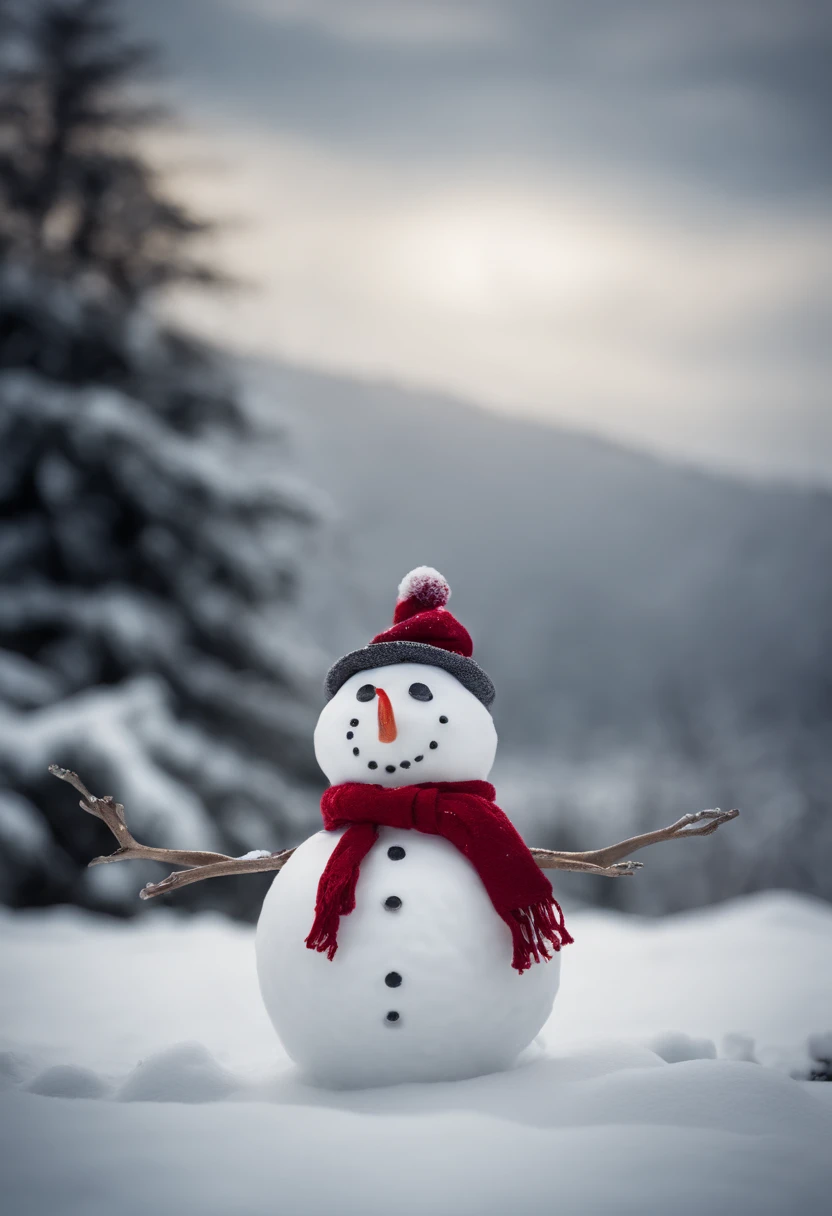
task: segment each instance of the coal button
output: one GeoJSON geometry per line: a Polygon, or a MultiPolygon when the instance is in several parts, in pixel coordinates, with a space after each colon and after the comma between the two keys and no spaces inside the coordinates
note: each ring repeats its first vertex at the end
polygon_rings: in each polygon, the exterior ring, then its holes
{"type": "Polygon", "coordinates": [[[385,899],[384,903],[384,907],[389,910],[398,910],[402,905],[402,901],[398,896],[392,895],[385,899]]]}
{"type": "Polygon", "coordinates": [[[404,858],[406,854],[405,849],[401,846],[391,846],[387,852],[388,858],[392,860],[400,860],[404,858]]]}
{"type": "Polygon", "coordinates": [[[387,1013],[386,1018],[387,1022],[392,1023],[397,1022],[400,1018],[400,1014],[396,1011],[391,1011],[387,1013]]]}
{"type": "Polygon", "coordinates": [[[389,973],[385,977],[385,983],[388,987],[395,988],[401,985],[402,981],[402,976],[394,971],[389,973]]]}

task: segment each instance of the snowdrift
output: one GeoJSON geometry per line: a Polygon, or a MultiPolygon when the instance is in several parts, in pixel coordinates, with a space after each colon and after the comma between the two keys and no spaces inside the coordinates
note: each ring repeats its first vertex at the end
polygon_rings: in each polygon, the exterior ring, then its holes
{"type": "Polygon", "coordinates": [[[465,1082],[357,1091],[320,1090],[307,1084],[279,1049],[257,993],[252,930],[207,914],[187,921],[168,909],[130,925],[71,910],[0,914],[0,1174],[6,1211],[76,1216],[198,1212],[207,1216],[351,1214],[582,1214],[826,1214],[832,1185],[832,1086],[809,1081],[808,1036],[820,1052],[832,1020],[832,908],[794,895],[769,894],[658,922],[596,912],[571,913],[577,943],[564,962],[561,994],[544,1033],[513,1070],[465,1082]]]}

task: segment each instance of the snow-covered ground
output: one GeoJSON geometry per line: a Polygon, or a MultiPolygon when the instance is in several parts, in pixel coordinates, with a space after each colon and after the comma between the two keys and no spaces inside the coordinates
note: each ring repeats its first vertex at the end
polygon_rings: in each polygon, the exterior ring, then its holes
{"type": "Polygon", "coordinates": [[[793,1080],[788,1073],[807,1069],[806,1036],[832,1031],[832,908],[791,895],[769,894],[658,922],[584,910],[569,917],[577,943],[565,952],[561,993],[541,1040],[512,1071],[464,1082],[359,1091],[324,1091],[305,1084],[279,1048],[258,997],[252,931],[208,915],[188,920],[161,908],[132,925],[70,911],[0,913],[0,1133],[0,1208],[10,1216],[123,1216],[195,1212],[203,1216],[344,1216],[594,1214],[826,1214],[832,1189],[832,1085],[793,1080]]]}

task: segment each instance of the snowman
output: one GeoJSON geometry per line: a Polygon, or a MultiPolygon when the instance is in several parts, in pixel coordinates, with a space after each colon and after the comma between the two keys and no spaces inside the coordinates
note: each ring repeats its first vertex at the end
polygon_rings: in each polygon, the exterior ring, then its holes
{"type": "Polygon", "coordinates": [[[495,696],[492,682],[472,658],[471,637],[446,607],[451,590],[438,572],[422,566],[401,581],[393,626],[336,663],[325,680],[329,698],[314,733],[316,757],[331,785],[323,801],[326,828],[299,847],[266,897],[257,931],[258,972],[265,1006],[290,1056],[315,1078],[342,1084],[448,1079],[477,1075],[505,1067],[534,1039],[549,1015],[558,987],[560,946],[569,940],[549,883],[508,820],[494,804],[494,788],[487,783],[498,741],[489,707],[495,696]]]}
{"type": "Polygon", "coordinates": [[[121,804],[91,795],[76,774],[52,765],[51,771],[82,792],[82,808],[104,820],[119,842],[118,852],[90,864],[147,857],[186,867],[141,892],[146,899],[203,879],[232,873],[280,870],[264,902],[256,934],[257,971],[264,1004],[287,1053],[312,1081],[339,1088],[466,1078],[506,1068],[533,1042],[549,1016],[558,990],[561,948],[573,942],[544,869],[572,869],[616,878],[634,873],[640,864],[621,859],[646,844],[710,833],[739,812],[703,811],[684,816],[670,827],[590,853],[562,853],[528,848],[498,805],[489,778],[498,739],[489,709],[495,694],[492,682],[474,660],[471,636],[447,608],[451,589],[436,569],[419,566],[401,582],[392,626],[336,662],[326,677],[327,700],[313,736],[318,763],[331,784],[322,797],[323,829],[299,846],[275,855],[261,850],[236,859],[219,854],[147,848],[131,837],[121,804]]]}

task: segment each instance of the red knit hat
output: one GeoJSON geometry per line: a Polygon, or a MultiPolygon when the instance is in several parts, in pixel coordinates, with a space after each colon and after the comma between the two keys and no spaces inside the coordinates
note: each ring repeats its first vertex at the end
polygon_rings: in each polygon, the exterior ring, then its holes
{"type": "Polygon", "coordinates": [[[470,658],[473,652],[473,642],[468,632],[445,607],[451,595],[450,587],[442,575],[431,567],[421,566],[407,574],[399,586],[392,627],[376,635],[370,645],[393,641],[406,640],[428,644],[470,658]]]}
{"type": "Polygon", "coordinates": [[[411,571],[400,583],[392,627],[376,635],[368,646],[344,656],[329,671],[325,684],[328,697],[333,696],[347,679],[358,671],[404,662],[415,662],[441,667],[452,674],[488,707],[496,694],[491,680],[472,659],[473,643],[468,632],[446,607],[451,594],[450,587],[442,575],[432,567],[422,566],[411,571]]]}

